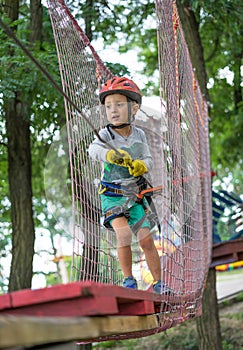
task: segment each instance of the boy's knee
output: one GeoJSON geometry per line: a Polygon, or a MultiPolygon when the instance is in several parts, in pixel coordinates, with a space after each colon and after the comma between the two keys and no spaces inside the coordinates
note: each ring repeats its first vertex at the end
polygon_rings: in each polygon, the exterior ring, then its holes
{"type": "Polygon", "coordinates": [[[117,219],[116,218],[116,222],[113,222],[113,228],[116,234],[117,240],[117,246],[119,247],[130,246],[132,242],[132,232],[127,222],[127,220],[122,220],[122,218],[119,219],[121,220],[117,219]]]}
{"type": "Polygon", "coordinates": [[[139,239],[139,243],[140,247],[144,250],[148,249],[152,249],[154,246],[154,241],[149,230],[147,232],[142,235],[139,239]]]}
{"type": "Polygon", "coordinates": [[[117,242],[117,246],[119,247],[130,246],[132,242],[132,234],[129,230],[126,230],[122,231],[116,232],[117,242]]]}

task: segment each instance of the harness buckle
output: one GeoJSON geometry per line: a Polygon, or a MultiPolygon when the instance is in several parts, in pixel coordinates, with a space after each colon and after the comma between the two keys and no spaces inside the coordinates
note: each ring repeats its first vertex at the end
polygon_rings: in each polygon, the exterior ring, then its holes
{"type": "Polygon", "coordinates": [[[100,195],[107,191],[107,189],[104,185],[104,188],[101,182],[98,189],[98,194],[100,195]]]}

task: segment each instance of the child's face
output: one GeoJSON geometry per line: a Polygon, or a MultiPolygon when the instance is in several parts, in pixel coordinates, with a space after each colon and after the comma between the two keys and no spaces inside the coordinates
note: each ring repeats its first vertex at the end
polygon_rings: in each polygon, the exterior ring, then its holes
{"type": "MultiPolygon", "coordinates": [[[[112,124],[116,126],[116,125],[120,125],[128,122],[128,104],[126,96],[119,94],[110,94],[112,95],[108,95],[105,99],[105,108],[108,121],[112,124]]],[[[131,114],[134,115],[138,109],[138,105],[135,103],[131,102],[131,114]]]]}

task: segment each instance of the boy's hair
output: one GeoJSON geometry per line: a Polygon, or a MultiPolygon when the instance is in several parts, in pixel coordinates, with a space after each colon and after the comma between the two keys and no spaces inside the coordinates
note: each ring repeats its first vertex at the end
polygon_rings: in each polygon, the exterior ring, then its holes
{"type": "Polygon", "coordinates": [[[120,94],[124,95],[129,99],[141,105],[142,101],[142,95],[140,90],[136,84],[131,80],[125,77],[118,77],[116,76],[110,79],[104,84],[99,93],[99,97],[101,104],[104,104],[106,96],[113,94],[120,94]]]}

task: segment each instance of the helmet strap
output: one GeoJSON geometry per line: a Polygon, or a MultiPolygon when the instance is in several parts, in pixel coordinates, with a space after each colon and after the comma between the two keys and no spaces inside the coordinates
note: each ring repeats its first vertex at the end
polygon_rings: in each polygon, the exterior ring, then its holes
{"type": "Polygon", "coordinates": [[[116,126],[112,124],[108,124],[107,126],[108,128],[117,129],[121,129],[127,126],[130,126],[131,123],[126,123],[116,126]]]}
{"type": "Polygon", "coordinates": [[[128,110],[128,118],[129,126],[135,119],[134,115],[133,117],[132,114],[132,107],[131,109],[132,104],[132,100],[128,97],[127,96],[128,110]]]}

